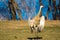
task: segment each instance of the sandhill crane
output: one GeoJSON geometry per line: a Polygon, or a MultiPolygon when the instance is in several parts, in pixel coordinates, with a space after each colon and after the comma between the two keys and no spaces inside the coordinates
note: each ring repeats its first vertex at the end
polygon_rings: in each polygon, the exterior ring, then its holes
{"type": "MultiPolygon", "coordinates": [[[[39,32],[43,30],[44,28],[45,21],[45,17],[43,16],[41,16],[40,19],[39,24],[37,26],[38,29],[37,29],[39,32]]],[[[41,9],[43,6],[41,4],[39,13],[41,13],[41,9]]]]}
{"type": "MultiPolygon", "coordinates": [[[[43,21],[44,24],[44,22],[42,19],[44,19],[44,16],[42,16],[40,20],[40,23],[39,25],[37,25],[35,25],[35,19],[30,19],[30,16],[28,19],[28,23],[31,29],[31,32],[33,32],[34,27],[36,29],[38,28],[41,29],[39,28],[43,26],[39,26],[42,25],[44,25],[42,24],[41,23],[43,21]]],[[[41,9],[43,6],[41,4],[39,13],[41,13],[41,9]]]]}
{"type": "MultiPolygon", "coordinates": [[[[34,28],[38,31],[37,32],[39,31],[40,33],[44,28],[45,21],[45,17],[43,16],[42,16],[38,19],[40,20],[38,25],[36,25],[38,26],[34,28]]],[[[41,14],[41,10],[43,7],[41,4],[39,13],[41,14]]]]}

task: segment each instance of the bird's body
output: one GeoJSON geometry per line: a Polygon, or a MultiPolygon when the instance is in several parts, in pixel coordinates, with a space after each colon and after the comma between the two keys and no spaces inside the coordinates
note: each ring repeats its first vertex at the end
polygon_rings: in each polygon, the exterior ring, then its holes
{"type": "Polygon", "coordinates": [[[45,17],[43,16],[41,16],[40,21],[38,27],[40,32],[41,31],[44,29],[45,21],[45,17]]]}
{"type": "MultiPolygon", "coordinates": [[[[28,23],[31,29],[31,32],[33,32],[33,29],[38,30],[38,28],[41,32],[43,30],[44,26],[45,20],[44,16],[41,16],[40,19],[40,21],[38,25],[35,25],[35,21],[36,23],[35,19],[30,19],[30,18],[29,16],[28,23]]],[[[39,13],[41,13],[41,10],[43,6],[41,4],[39,13]]]]}

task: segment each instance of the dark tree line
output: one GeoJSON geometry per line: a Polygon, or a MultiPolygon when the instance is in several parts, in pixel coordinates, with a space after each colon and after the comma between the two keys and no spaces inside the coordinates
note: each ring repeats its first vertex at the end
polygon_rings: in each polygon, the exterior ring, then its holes
{"type": "Polygon", "coordinates": [[[12,15],[11,19],[16,20],[16,10],[18,13],[19,19],[22,20],[22,19],[21,15],[20,10],[16,2],[14,1],[16,0],[9,0],[8,2],[8,6],[10,10],[10,12],[12,15]]]}

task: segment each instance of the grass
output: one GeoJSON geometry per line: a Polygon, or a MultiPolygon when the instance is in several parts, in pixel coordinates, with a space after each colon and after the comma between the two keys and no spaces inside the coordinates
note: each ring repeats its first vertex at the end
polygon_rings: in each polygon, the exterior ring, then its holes
{"type": "MultiPolygon", "coordinates": [[[[30,29],[28,28],[25,28],[21,29],[0,29],[0,40],[29,40],[26,38],[31,37],[35,37],[35,31],[34,33],[30,33],[30,29]]],[[[39,37],[42,37],[42,40],[60,40],[60,27],[45,27],[45,29],[40,33],[38,33],[39,37]]]]}
{"type": "MultiPolygon", "coordinates": [[[[29,40],[27,39],[28,37],[35,37],[36,35],[35,35],[35,30],[34,33],[32,33],[30,32],[30,28],[28,26],[26,27],[27,24],[26,24],[26,21],[24,26],[21,24],[21,25],[19,25],[20,22],[19,21],[15,21],[15,22],[14,21],[11,23],[11,21],[10,22],[9,21],[8,22],[0,22],[0,40],[29,40]],[[8,25],[10,27],[12,26],[13,28],[7,28],[8,25]],[[18,28],[14,28],[14,27],[19,26],[18,28]],[[18,23],[16,24],[16,23],[18,23]]],[[[46,24],[44,30],[42,32],[38,33],[38,36],[43,38],[41,40],[60,40],[60,25],[59,25],[60,23],[59,23],[60,21],[58,22],[57,21],[50,21],[50,22],[46,21],[46,24]],[[49,26],[52,25],[52,26],[49,26]],[[49,24],[47,25],[47,24],[49,24]],[[48,23],[47,22],[48,22],[48,23]],[[56,23],[55,23],[56,22],[56,23]],[[56,24],[56,25],[55,25],[56,24]]],[[[24,23],[23,23],[24,24],[24,23]]]]}

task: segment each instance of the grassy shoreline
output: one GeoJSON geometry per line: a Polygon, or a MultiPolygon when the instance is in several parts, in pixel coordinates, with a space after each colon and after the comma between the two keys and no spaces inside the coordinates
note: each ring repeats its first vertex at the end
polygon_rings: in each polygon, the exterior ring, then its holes
{"type": "MultiPolygon", "coordinates": [[[[18,21],[14,20],[16,21],[0,21],[0,28],[18,28],[29,27],[28,24],[28,22],[23,20],[24,21],[18,21]]],[[[45,27],[52,27],[56,26],[60,27],[60,21],[58,20],[53,20],[49,21],[51,20],[46,20],[45,25],[45,27]]]]}
{"type": "MultiPolygon", "coordinates": [[[[30,29],[28,26],[27,21],[0,21],[0,40],[29,40],[26,38],[31,37],[35,37],[36,35],[35,34],[35,30],[33,34],[32,32],[31,34],[30,29]]],[[[50,21],[48,20],[47,19],[44,30],[42,32],[38,33],[39,37],[43,37],[42,38],[41,40],[60,40],[60,21],[58,20],[53,21],[55,20],[50,21]]]]}

